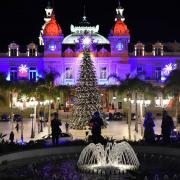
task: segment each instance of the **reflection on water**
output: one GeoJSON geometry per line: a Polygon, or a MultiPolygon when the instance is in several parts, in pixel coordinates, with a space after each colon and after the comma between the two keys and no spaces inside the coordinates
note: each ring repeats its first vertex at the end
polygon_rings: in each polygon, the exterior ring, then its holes
{"type": "Polygon", "coordinates": [[[78,158],[70,155],[66,157],[48,157],[32,160],[25,161],[12,164],[2,165],[0,167],[0,180],[9,180],[13,179],[24,180],[115,180],[119,179],[124,180],[132,179],[143,180],[146,175],[150,179],[154,179],[155,176],[159,178],[159,180],[163,179],[166,174],[170,178],[168,179],[173,179],[176,175],[179,180],[180,168],[179,170],[180,159],[175,157],[169,157],[160,155],[144,154],[139,154],[138,157],[141,164],[140,169],[136,172],[132,173],[128,173],[124,175],[109,175],[109,176],[84,173],[80,172],[77,168],[77,162],[78,158]]]}

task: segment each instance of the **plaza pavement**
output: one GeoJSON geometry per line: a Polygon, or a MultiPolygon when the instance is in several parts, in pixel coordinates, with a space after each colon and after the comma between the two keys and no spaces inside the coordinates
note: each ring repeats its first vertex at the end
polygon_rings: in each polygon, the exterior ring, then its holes
{"type": "MultiPolygon", "coordinates": [[[[108,127],[102,130],[102,134],[103,136],[119,140],[124,138],[128,138],[128,126],[126,122],[124,121],[110,121],[108,127]]],[[[46,127],[43,128],[43,132],[38,133],[38,129],[36,125],[35,134],[35,138],[33,139],[29,138],[31,137],[31,120],[27,120],[27,119],[23,121],[23,123],[24,127],[23,132],[24,141],[28,142],[29,140],[33,140],[40,139],[44,136],[48,134],[48,128],[46,127]]],[[[11,130],[12,125],[10,121],[8,122],[0,122],[0,133],[6,134],[8,135],[4,138],[6,139],[9,139],[9,135],[11,130]]],[[[69,131],[73,136],[74,139],[85,139],[86,137],[85,132],[87,131],[85,130],[78,130],[70,129],[69,131]]],[[[134,129],[135,125],[133,124],[136,122],[132,121],[131,130],[132,141],[133,140],[137,140],[142,138],[141,133],[140,123],[139,126],[139,133],[135,133],[134,129]]],[[[154,129],[156,134],[160,134],[161,130],[161,120],[159,119],[155,119],[155,121],[154,121],[156,125],[154,129]]],[[[19,130],[18,134],[15,128],[14,129],[13,131],[15,134],[15,141],[20,141],[21,137],[21,128],[19,128],[19,130]]],[[[65,123],[63,120],[61,128],[64,133],[65,131],[65,123]]],[[[15,126],[16,124],[17,123],[14,123],[14,128],[15,126]]],[[[89,134],[91,133],[89,130],[89,134]]],[[[21,125],[21,124],[22,123],[18,124],[21,125]]]]}

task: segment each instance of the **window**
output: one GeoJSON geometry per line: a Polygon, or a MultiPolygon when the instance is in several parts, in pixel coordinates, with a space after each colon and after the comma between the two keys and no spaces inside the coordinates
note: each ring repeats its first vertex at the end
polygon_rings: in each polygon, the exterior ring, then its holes
{"type": "Polygon", "coordinates": [[[144,67],[140,66],[138,67],[137,68],[137,75],[139,75],[143,74],[143,68],[144,67]]]}
{"type": "Polygon", "coordinates": [[[161,80],[161,67],[156,67],[155,70],[155,79],[157,80],[161,80]]]}
{"type": "Polygon", "coordinates": [[[16,80],[17,80],[17,68],[15,67],[11,67],[10,72],[10,79],[11,81],[16,80]]]}
{"type": "Polygon", "coordinates": [[[65,78],[68,79],[73,79],[72,68],[68,67],[67,67],[65,71],[65,78]]]}
{"type": "Polygon", "coordinates": [[[32,81],[36,81],[37,73],[36,68],[32,67],[30,68],[29,69],[29,80],[32,81]]]}
{"type": "Polygon", "coordinates": [[[106,67],[102,67],[101,69],[100,67],[100,79],[107,79],[107,71],[106,67]]]}

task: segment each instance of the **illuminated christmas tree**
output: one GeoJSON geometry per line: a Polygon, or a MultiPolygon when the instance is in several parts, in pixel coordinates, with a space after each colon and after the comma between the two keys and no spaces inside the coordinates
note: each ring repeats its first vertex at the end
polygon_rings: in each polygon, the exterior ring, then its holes
{"type": "Polygon", "coordinates": [[[82,39],[83,47],[83,58],[80,67],[79,79],[77,85],[75,97],[74,110],[73,115],[72,124],[75,129],[83,129],[86,125],[87,127],[88,121],[92,118],[92,114],[97,111],[99,111],[100,113],[101,108],[101,104],[100,95],[98,91],[96,77],[93,63],[90,56],[90,47],[91,41],[90,37],[86,36],[82,39]]]}

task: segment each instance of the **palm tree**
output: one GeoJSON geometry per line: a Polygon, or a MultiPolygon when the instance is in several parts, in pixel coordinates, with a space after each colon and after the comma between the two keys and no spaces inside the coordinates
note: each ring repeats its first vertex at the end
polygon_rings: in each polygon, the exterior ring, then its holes
{"type": "Polygon", "coordinates": [[[54,96],[56,96],[57,90],[57,85],[56,87],[55,82],[56,78],[60,75],[56,72],[51,70],[48,72],[44,72],[44,78],[39,79],[39,84],[40,82],[39,90],[43,92],[44,92],[44,93],[47,97],[49,101],[48,106],[48,134],[50,134],[50,129],[51,113],[51,101],[49,100],[54,99],[54,96]]]}
{"type": "Polygon", "coordinates": [[[137,108],[137,100],[138,96],[142,95],[142,99],[144,102],[144,95],[147,94],[151,94],[153,89],[152,85],[151,84],[141,80],[137,77],[135,77],[131,78],[129,73],[124,80],[121,80],[121,78],[115,75],[111,75],[111,77],[113,77],[118,81],[120,82],[119,91],[120,93],[125,94],[126,94],[127,98],[127,101],[129,105],[128,118],[128,125],[129,139],[131,139],[131,103],[130,99],[132,96],[132,94],[135,94],[135,112],[136,116],[135,125],[135,131],[138,132],[138,125],[137,108]]]}
{"type": "MultiPolygon", "coordinates": [[[[180,93],[179,95],[180,91],[180,70],[176,70],[178,69],[174,70],[173,70],[167,78],[165,82],[165,87],[164,87],[166,95],[168,93],[173,95],[175,100],[176,105],[175,106],[175,116],[177,121],[178,112],[179,98],[180,93]]],[[[177,122],[176,123],[177,125],[177,122]]]]}

